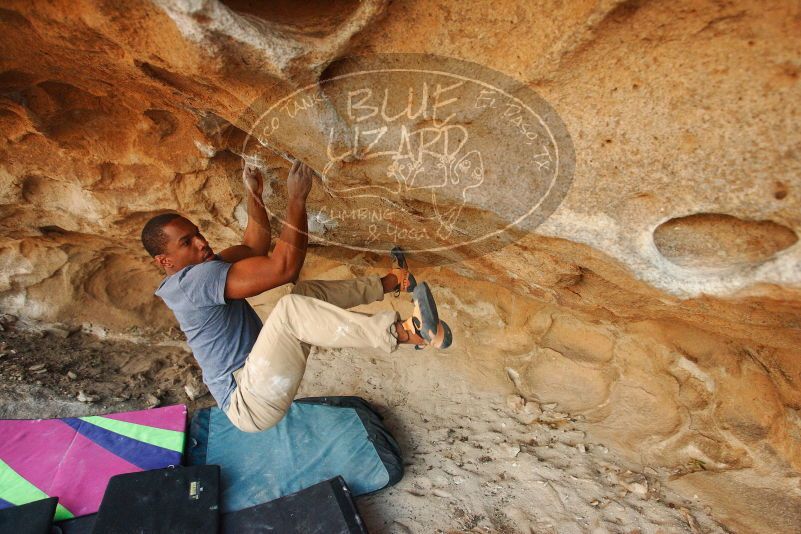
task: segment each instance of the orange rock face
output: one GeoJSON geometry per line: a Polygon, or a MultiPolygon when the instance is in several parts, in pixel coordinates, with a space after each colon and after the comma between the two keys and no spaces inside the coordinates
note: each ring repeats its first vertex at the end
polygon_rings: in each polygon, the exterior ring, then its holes
{"type": "MultiPolygon", "coordinates": [[[[5,2],[0,9],[0,296],[3,310],[38,321],[94,322],[119,331],[134,325],[166,330],[175,321],[152,293],[161,277],[139,244],[139,231],[149,216],[176,209],[195,221],[217,249],[237,242],[246,221],[245,194],[239,179],[244,156],[266,174],[264,200],[280,227],[288,155],[308,161],[323,177],[310,197],[310,227],[318,244],[312,254],[366,267],[378,262],[383,246],[398,240],[408,248],[424,240],[429,249],[419,255],[421,277],[438,286],[466,356],[460,366],[503,378],[509,368],[518,395],[585,419],[593,432],[636,462],[671,469],[682,492],[708,494],[718,516],[743,531],[791,531],[801,503],[801,291],[801,64],[801,10],[796,2],[550,2],[362,1],[319,3],[160,0],[132,5],[110,2],[5,2]],[[492,108],[477,88],[461,88],[473,104],[454,111],[449,138],[433,111],[401,124],[381,111],[383,83],[377,76],[348,86],[355,56],[426,54],[469,81],[516,81],[509,98],[537,94],[565,129],[552,148],[569,138],[572,161],[551,160],[571,174],[543,216],[513,224],[536,198],[548,198],[536,177],[537,154],[521,158],[522,139],[537,130],[509,108],[492,108]],[[270,105],[299,90],[303,96],[278,113],[280,128],[263,119],[270,105]],[[407,143],[416,159],[399,149],[373,157],[388,139],[407,143]],[[785,512],[759,521],[776,493],[785,512]],[[366,188],[383,191],[400,183],[400,190],[369,196],[343,193],[366,188]],[[372,216],[394,231],[373,240],[372,216]],[[452,187],[439,196],[426,186],[441,178],[452,187]]],[[[408,56],[388,86],[386,113],[419,103],[424,81],[432,107],[439,77],[411,73],[408,56]]]]}

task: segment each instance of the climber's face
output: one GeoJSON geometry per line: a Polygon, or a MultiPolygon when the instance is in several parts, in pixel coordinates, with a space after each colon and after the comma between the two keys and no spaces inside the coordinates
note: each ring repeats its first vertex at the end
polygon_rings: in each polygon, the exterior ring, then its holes
{"type": "Polygon", "coordinates": [[[213,251],[195,224],[185,218],[179,217],[164,225],[163,232],[167,237],[167,241],[164,247],[164,253],[155,257],[156,262],[163,267],[168,274],[172,274],[190,265],[198,264],[213,259],[214,255],[213,251]]]}

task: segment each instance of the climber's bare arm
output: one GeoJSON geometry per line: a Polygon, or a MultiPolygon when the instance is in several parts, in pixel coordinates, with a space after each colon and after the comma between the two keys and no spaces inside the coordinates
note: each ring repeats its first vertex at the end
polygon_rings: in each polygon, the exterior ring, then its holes
{"type": "Polygon", "coordinates": [[[224,261],[232,263],[255,256],[267,256],[271,242],[271,231],[269,217],[262,201],[263,177],[257,168],[246,164],[243,173],[243,181],[248,199],[248,223],[244,235],[243,244],[230,247],[220,252],[220,256],[224,261]]]}
{"type": "Polygon", "coordinates": [[[287,183],[288,202],[286,220],[280,236],[270,256],[254,256],[243,259],[234,263],[228,273],[225,289],[225,297],[229,299],[240,299],[254,296],[273,288],[296,280],[304,263],[308,240],[306,205],[306,200],[311,188],[313,171],[304,164],[296,162],[290,171],[287,183]]]}

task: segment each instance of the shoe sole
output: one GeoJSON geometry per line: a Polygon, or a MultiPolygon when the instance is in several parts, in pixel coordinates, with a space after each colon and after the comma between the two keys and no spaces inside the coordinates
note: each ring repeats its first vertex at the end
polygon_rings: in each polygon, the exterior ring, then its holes
{"type": "Polygon", "coordinates": [[[452,332],[448,324],[444,321],[440,321],[439,325],[440,324],[443,328],[444,332],[442,341],[440,346],[435,348],[442,350],[446,349],[451,346],[453,341],[452,332]]]}
{"type": "Polygon", "coordinates": [[[402,248],[396,245],[390,252],[390,256],[394,259],[400,269],[405,269],[408,273],[408,280],[409,284],[405,292],[413,292],[417,285],[416,279],[412,273],[408,272],[408,265],[405,259],[405,256],[402,248]]]}
{"type": "Polygon", "coordinates": [[[403,269],[407,269],[407,266],[404,254],[403,249],[398,246],[396,246],[390,251],[390,255],[397,261],[399,268],[403,269]]]}
{"type": "Polygon", "coordinates": [[[435,301],[428,285],[426,282],[422,282],[413,290],[413,299],[420,312],[421,320],[422,323],[419,328],[422,336],[426,341],[430,343],[431,339],[429,335],[429,330],[437,333],[439,321],[438,313],[435,301]]]}

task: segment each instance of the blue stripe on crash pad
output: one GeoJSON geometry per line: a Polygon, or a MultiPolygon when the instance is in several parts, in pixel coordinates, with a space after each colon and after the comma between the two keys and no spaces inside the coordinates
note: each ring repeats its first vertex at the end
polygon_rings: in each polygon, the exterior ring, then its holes
{"type": "Polygon", "coordinates": [[[260,433],[245,433],[235,428],[223,412],[215,408],[211,410],[208,426],[208,434],[196,437],[207,440],[205,463],[219,465],[221,470],[221,512],[225,513],[264,503],[338,476],[343,477],[355,496],[368,493],[385,487],[389,481],[389,475],[359,416],[353,408],[293,403],[286,416],[274,427],[260,433]]]}
{"type": "Polygon", "coordinates": [[[10,508],[10,507],[14,506],[13,504],[1,498],[0,499],[0,509],[10,508]]]}
{"type": "Polygon", "coordinates": [[[170,450],[124,436],[97,426],[77,418],[64,418],[63,422],[73,428],[79,433],[105,449],[144,470],[162,468],[168,465],[181,465],[181,454],[175,451],[170,450]]]}

